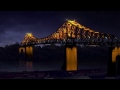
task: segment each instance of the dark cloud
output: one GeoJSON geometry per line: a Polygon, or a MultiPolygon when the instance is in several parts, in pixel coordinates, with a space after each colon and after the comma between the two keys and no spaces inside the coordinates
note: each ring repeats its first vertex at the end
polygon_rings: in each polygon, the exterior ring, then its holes
{"type": "Polygon", "coordinates": [[[83,25],[96,31],[108,33],[115,34],[119,39],[120,41],[120,35],[119,37],[120,29],[120,25],[119,27],[120,21],[120,12],[118,11],[0,11],[0,45],[11,44],[17,42],[19,42],[20,43],[26,33],[29,32],[33,33],[36,37],[44,37],[54,32],[64,23],[66,19],[71,19],[71,20],[75,19],[75,20],[83,25]]]}

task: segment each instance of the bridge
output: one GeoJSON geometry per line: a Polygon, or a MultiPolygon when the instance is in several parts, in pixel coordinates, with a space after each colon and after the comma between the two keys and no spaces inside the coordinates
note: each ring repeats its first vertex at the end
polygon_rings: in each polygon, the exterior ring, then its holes
{"type": "Polygon", "coordinates": [[[33,33],[27,33],[21,43],[21,47],[19,49],[19,53],[25,53],[29,56],[31,56],[33,52],[33,48],[32,47],[33,45],[42,44],[60,44],[65,45],[66,59],[62,68],[63,70],[72,71],[77,70],[77,46],[82,45],[86,46],[93,45],[99,45],[99,46],[103,45],[108,47],[109,49],[109,55],[108,66],[108,70],[107,74],[110,75],[116,75],[116,59],[120,54],[120,46],[119,48],[120,43],[116,36],[112,34],[103,33],[101,32],[97,32],[86,27],[80,24],[74,20],[66,20],[66,22],[61,25],[55,32],[48,36],[43,38],[38,38],[33,35],[31,34],[33,33]]]}

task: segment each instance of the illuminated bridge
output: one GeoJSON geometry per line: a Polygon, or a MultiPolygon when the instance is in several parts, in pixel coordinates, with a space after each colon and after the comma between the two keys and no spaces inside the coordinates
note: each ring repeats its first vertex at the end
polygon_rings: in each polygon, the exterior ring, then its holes
{"type": "Polygon", "coordinates": [[[74,20],[66,20],[66,22],[58,28],[55,32],[48,36],[43,38],[40,38],[36,37],[30,33],[27,33],[21,43],[21,47],[19,49],[20,54],[22,51],[27,54],[30,55],[32,55],[33,50],[32,46],[34,45],[41,44],[60,44],[65,45],[66,54],[66,58],[63,69],[69,71],[77,70],[77,45],[88,45],[104,45],[109,47],[109,55],[108,70],[108,74],[110,74],[111,75],[116,73],[116,58],[119,54],[120,56],[120,50],[119,46],[120,42],[119,41],[114,35],[95,31],[85,27],[86,26],[83,26],[74,20]]]}

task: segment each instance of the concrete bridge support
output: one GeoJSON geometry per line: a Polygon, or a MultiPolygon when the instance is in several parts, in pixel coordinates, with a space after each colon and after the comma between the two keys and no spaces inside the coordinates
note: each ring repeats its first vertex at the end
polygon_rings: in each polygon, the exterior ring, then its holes
{"type": "Polygon", "coordinates": [[[19,49],[19,53],[22,54],[24,54],[26,58],[27,57],[32,57],[33,53],[33,47],[31,46],[23,46],[25,47],[20,47],[19,49]]]}
{"type": "Polygon", "coordinates": [[[116,63],[120,61],[120,57],[119,59],[120,53],[120,47],[109,47],[109,51],[108,64],[107,76],[115,76],[115,75],[120,73],[119,67],[120,65],[117,65],[120,63],[116,63]]]}
{"type": "Polygon", "coordinates": [[[70,71],[74,71],[78,69],[77,60],[77,47],[74,45],[66,45],[65,48],[65,58],[64,63],[62,69],[63,70],[70,71]]]}

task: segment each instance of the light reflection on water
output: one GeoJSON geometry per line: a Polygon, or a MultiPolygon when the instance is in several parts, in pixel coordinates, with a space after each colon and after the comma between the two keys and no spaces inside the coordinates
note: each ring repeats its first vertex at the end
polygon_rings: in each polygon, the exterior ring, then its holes
{"type": "MultiPolygon", "coordinates": [[[[57,60],[53,62],[53,61],[50,60],[48,63],[48,61],[38,60],[39,61],[34,60],[30,59],[32,60],[27,59],[29,60],[23,59],[19,59],[21,60],[16,60],[16,62],[12,61],[14,62],[8,61],[10,62],[0,62],[0,73],[1,71],[14,72],[29,71],[42,71],[57,70],[61,70],[61,66],[63,65],[63,60],[62,60],[58,62],[57,60]]],[[[98,68],[102,69],[100,68],[106,69],[107,68],[107,64],[105,64],[101,67],[101,66],[98,61],[98,63],[96,62],[97,63],[92,63],[86,64],[88,63],[81,63],[81,61],[78,65],[78,70],[83,69],[100,69],[98,68]]]]}
{"type": "Polygon", "coordinates": [[[52,60],[48,62],[47,60],[37,60],[26,58],[28,59],[24,58],[21,58],[21,59],[13,61],[7,60],[9,61],[3,61],[5,62],[0,61],[0,72],[5,72],[3,71],[7,72],[5,71],[10,72],[14,72],[29,71],[42,71],[57,70],[61,70],[61,67],[63,63],[62,59],[61,62],[59,62],[56,60],[57,61],[52,61],[52,60]]]}
{"type": "Polygon", "coordinates": [[[20,60],[19,67],[21,69],[27,71],[32,71],[33,69],[33,62],[31,61],[20,60]]]}

